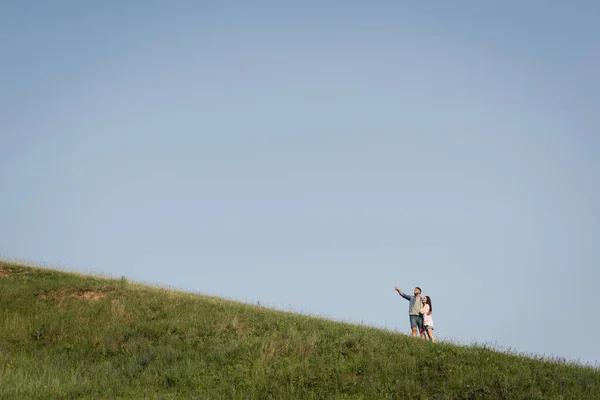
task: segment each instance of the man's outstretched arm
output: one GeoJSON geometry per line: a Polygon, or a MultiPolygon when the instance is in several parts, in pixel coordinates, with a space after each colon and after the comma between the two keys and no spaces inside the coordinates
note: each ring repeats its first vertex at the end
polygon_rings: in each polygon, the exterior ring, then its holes
{"type": "Polygon", "coordinates": [[[411,296],[405,294],[397,287],[393,288],[397,291],[399,295],[410,301],[411,300],[411,296]]]}

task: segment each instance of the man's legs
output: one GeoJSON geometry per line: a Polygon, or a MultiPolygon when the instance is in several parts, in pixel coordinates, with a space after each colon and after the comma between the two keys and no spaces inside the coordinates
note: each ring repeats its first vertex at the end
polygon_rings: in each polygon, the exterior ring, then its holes
{"type": "MultiPolygon", "coordinates": [[[[419,316],[415,315],[409,315],[411,328],[412,335],[410,336],[415,337],[417,336],[417,330],[419,327],[418,322],[419,316]]],[[[420,329],[422,329],[422,325],[421,324],[420,329]]]]}

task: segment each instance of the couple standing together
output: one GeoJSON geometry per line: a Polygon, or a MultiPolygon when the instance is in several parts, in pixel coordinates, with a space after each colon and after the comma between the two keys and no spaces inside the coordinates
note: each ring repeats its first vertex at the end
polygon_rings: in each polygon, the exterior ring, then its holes
{"type": "Polygon", "coordinates": [[[432,310],[432,305],[430,297],[428,295],[421,299],[421,290],[419,287],[415,287],[414,292],[414,296],[408,295],[404,293],[397,287],[394,287],[398,294],[410,302],[409,305],[409,315],[412,334],[412,337],[416,337],[417,329],[419,330],[422,340],[426,338],[425,331],[432,342],[435,342],[435,338],[433,334],[434,327],[433,326],[433,320],[431,316],[432,310]]]}

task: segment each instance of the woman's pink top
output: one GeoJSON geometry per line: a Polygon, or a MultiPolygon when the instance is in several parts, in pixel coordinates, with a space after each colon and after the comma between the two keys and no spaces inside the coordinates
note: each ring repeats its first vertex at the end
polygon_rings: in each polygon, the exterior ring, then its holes
{"type": "Polygon", "coordinates": [[[427,315],[428,311],[429,313],[430,308],[428,304],[426,304],[420,309],[420,313],[422,313],[424,318],[424,326],[433,326],[433,320],[431,315],[427,315]]]}

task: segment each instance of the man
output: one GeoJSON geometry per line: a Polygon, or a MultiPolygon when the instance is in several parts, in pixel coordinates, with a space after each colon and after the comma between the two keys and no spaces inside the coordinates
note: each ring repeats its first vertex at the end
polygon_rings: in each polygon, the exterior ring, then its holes
{"type": "Polygon", "coordinates": [[[417,329],[419,330],[421,338],[425,340],[425,333],[423,323],[423,316],[419,313],[422,306],[421,291],[420,287],[415,287],[414,292],[414,296],[404,294],[397,286],[395,289],[399,294],[401,296],[409,301],[409,315],[412,334],[412,338],[417,336],[417,329]]]}

